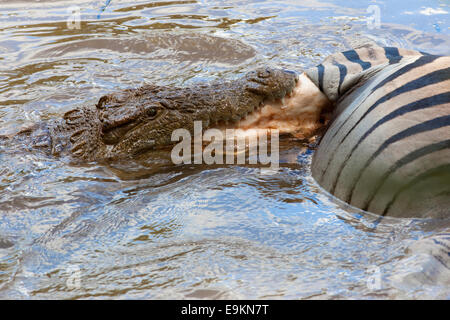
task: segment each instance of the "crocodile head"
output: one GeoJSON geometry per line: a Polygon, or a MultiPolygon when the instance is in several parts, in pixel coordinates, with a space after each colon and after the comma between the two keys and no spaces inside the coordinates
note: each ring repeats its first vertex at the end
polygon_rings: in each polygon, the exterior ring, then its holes
{"type": "Polygon", "coordinates": [[[109,158],[124,155],[134,155],[150,149],[165,147],[174,144],[171,140],[172,132],[177,129],[183,128],[193,133],[194,121],[202,121],[203,129],[227,125],[232,126],[250,115],[259,111],[266,101],[273,101],[284,97],[292,92],[297,82],[297,76],[291,72],[266,68],[247,73],[243,78],[229,82],[215,83],[207,85],[202,84],[186,88],[178,88],[149,85],[133,90],[125,90],[118,93],[111,94],[101,97],[96,107],[101,127],[101,141],[107,146],[109,158]]]}
{"type": "Polygon", "coordinates": [[[215,128],[274,128],[291,130],[287,122],[292,121],[293,115],[285,110],[289,103],[280,103],[284,98],[293,101],[293,94],[299,90],[299,78],[294,72],[264,68],[253,71],[234,81],[195,85],[185,88],[146,85],[138,89],[128,89],[101,97],[95,108],[69,113],[65,115],[66,123],[63,125],[68,126],[67,118],[71,118],[70,137],[72,156],[86,160],[94,160],[129,157],[153,149],[162,148],[172,145],[172,132],[177,129],[187,129],[193,134],[195,121],[202,121],[202,129],[215,128]],[[73,122],[85,122],[81,125],[73,122]],[[74,132],[74,127],[79,128],[74,132]]]}

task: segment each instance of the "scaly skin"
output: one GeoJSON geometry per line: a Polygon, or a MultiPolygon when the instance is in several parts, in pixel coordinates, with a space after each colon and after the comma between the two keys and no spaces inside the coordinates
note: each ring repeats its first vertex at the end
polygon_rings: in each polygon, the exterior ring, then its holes
{"type": "Polygon", "coordinates": [[[66,112],[63,118],[46,124],[39,124],[35,130],[19,134],[22,140],[26,134],[32,141],[32,145],[51,149],[52,154],[56,156],[69,155],[80,160],[93,161],[131,157],[153,148],[160,148],[171,144],[171,134],[175,129],[184,128],[193,133],[194,121],[202,121],[204,129],[213,127],[220,122],[231,123],[238,121],[262,105],[264,101],[283,98],[294,89],[297,79],[293,72],[264,68],[246,74],[243,78],[233,81],[199,85],[186,88],[182,88],[147,85],[137,89],[129,89],[103,96],[95,106],[82,107],[66,112]]]}

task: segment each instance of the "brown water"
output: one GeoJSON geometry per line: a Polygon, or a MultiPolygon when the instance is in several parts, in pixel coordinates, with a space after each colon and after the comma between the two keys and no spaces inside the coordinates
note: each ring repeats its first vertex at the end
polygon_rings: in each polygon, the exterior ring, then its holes
{"type": "MultiPolygon", "coordinates": [[[[174,166],[155,158],[104,165],[93,163],[78,165],[32,152],[24,153],[0,147],[0,298],[165,298],[248,298],[450,298],[450,276],[421,256],[404,252],[415,239],[437,232],[448,225],[434,221],[406,219],[386,219],[377,225],[375,216],[348,207],[328,197],[311,178],[309,168],[312,151],[307,151],[300,141],[281,140],[281,168],[275,175],[261,175],[258,167],[241,165],[215,166],[188,165],[174,166]],[[435,270],[424,276],[426,268],[435,270]]],[[[12,132],[37,121],[58,117],[80,103],[95,103],[100,96],[120,88],[138,87],[143,83],[186,85],[216,79],[233,79],[258,66],[269,65],[299,71],[313,66],[330,54],[369,41],[448,55],[450,47],[448,1],[413,1],[377,2],[381,12],[381,28],[370,29],[367,23],[369,1],[301,1],[256,1],[76,1],[78,8],[68,10],[74,1],[0,1],[0,133],[12,132]],[[79,26],[68,17],[79,9],[81,20],[79,26]]]]}

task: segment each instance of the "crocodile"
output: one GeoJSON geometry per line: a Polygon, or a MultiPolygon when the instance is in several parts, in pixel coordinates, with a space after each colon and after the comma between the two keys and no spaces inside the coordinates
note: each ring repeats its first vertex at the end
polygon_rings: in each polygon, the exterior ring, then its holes
{"type": "Polygon", "coordinates": [[[171,145],[171,133],[178,128],[188,129],[192,133],[194,129],[194,121],[201,121],[204,129],[238,123],[259,112],[268,101],[277,101],[292,94],[298,81],[297,73],[285,70],[268,68],[258,68],[233,81],[219,81],[182,88],[156,85],[145,85],[136,89],[127,89],[102,96],[94,106],[84,105],[66,112],[60,119],[36,124],[4,139],[17,140],[23,145],[41,149],[54,156],[65,156],[84,161],[98,161],[119,159],[133,157],[149,150],[161,148],[171,145]]]}

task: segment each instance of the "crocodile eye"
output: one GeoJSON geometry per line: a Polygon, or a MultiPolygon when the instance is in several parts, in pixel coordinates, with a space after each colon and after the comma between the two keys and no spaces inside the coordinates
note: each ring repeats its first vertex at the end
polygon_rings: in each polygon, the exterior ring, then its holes
{"type": "Polygon", "coordinates": [[[155,118],[156,117],[158,113],[158,109],[156,108],[149,108],[146,112],[147,116],[151,118],[155,118]]]}

